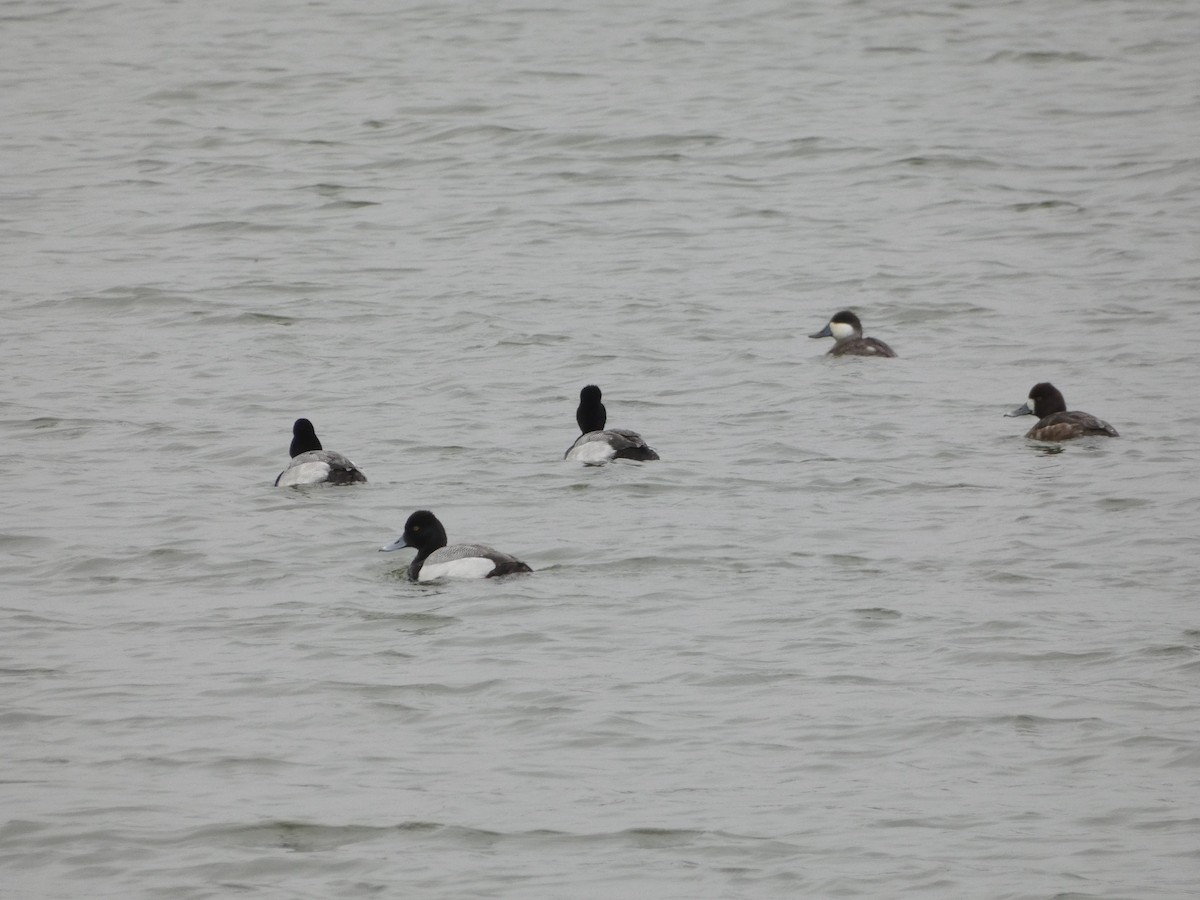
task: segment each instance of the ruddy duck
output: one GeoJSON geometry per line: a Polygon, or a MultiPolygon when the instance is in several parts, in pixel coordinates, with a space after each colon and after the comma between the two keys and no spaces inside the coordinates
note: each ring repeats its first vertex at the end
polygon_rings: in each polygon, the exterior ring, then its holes
{"type": "Polygon", "coordinates": [[[845,310],[835,314],[822,330],[808,336],[812,338],[834,337],[835,344],[826,355],[838,356],[849,355],[893,358],[898,355],[884,342],[876,338],[863,336],[863,328],[857,316],[852,312],[845,310]]]}

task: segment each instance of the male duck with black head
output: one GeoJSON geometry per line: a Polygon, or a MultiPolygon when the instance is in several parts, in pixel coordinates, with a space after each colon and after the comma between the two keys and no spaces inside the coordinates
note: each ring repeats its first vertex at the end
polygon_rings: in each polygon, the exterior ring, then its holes
{"type": "Polygon", "coordinates": [[[289,454],[292,459],[288,466],[276,479],[275,486],[292,486],[325,483],[340,485],[367,482],[366,476],[354,463],[340,453],[324,450],[311,422],[305,418],[295,420],[289,454]]]}
{"type": "Polygon", "coordinates": [[[863,337],[863,327],[857,316],[852,311],[844,310],[835,314],[822,330],[808,336],[812,338],[834,337],[835,345],[826,354],[832,356],[858,356],[894,358],[898,355],[883,341],[873,337],[863,337]]]}
{"type": "Polygon", "coordinates": [[[564,459],[581,462],[590,465],[599,465],[614,459],[625,459],[639,461],[649,461],[661,459],[655,450],[649,447],[638,433],[624,429],[606,429],[606,410],[601,400],[601,389],[595,385],[587,385],[580,391],[580,401],[575,418],[582,433],[564,455],[564,459]]]}
{"type": "Polygon", "coordinates": [[[379,549],[383,553],[405,548],[412,548],[418,551],[406,572],[412,582],[428,582],[444,578],[488,578],[517,573],[530,573],[532,569],[517,558],[484,545],[474,544],[449,545],[445,529],[439,519],[430,510],[418,510],[408,517],[401,537],[379,549]]]}
{"type": "Polygon", "coordinates": [[[1031,389],[1026,402],[1006,415],[1012,417],[1034,414],[1039,420],[1024,436],[1029,439],[1050,442],[1057,442],[1087,436],[1100,436],[1119,437],[1118,432],[1108,423],[1090,414],[1080,411],[1068,411],[1064,398],[1060,391],[1047,381],[1037,384],[1031,389]]]}

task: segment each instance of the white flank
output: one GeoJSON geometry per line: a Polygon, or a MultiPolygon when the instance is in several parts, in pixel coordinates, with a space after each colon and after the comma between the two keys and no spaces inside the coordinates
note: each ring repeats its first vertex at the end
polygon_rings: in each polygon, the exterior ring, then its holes
{"type": "Polygon", "coordinates": [[[603,463],[609,461],[614,457],[615,451],[606,439],[596,439],[577,444],[567,454],[566,459],[592,465],[603,463]]]}
{"type": "Polygon", "coordinates": [[[312,461],[289,467],[280,477],[277,486],[293,486],[322,483],[328,480],[328,476],[331,468],[327,462],[312,461]]]}
{"type": "Polygon", "coordinates": [[[427,562],[421,568],[418,575],[418,582],[434,581],[443,578],[485,578],[494,570],[495,564],[493,560],[482,557],[467,557],[440,563],[431,564],[427,562]]]}

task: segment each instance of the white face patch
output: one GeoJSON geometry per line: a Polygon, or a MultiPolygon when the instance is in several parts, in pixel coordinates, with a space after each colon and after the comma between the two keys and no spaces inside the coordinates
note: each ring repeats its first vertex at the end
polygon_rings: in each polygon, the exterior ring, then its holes
{"type": "Polygon", "coordinates": [[[836,341],[842,341],[847,339],[853,337],[855,333],[854,329],[850,324],[842,322],[831,322],[829,326],[831,333],[836,341]]]}

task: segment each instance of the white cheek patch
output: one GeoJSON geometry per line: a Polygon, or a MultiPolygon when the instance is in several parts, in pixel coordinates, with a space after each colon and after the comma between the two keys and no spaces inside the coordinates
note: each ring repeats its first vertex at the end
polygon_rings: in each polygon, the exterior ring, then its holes
{"type": "Polygon", "coordinates": [[[850,338],[854,335],[854,330],[852,326],[847,323],[839,322],[832,322],[828,325],[835,340],[840,341],[850,338]]]}
{"type": "Polygon", "coordinates": [[[491,559],[480,557],[466,557],[445,562],[432,564],[426,563],[420,570],[417,581],[424,582],[436,580],[443,578],[485,578],[494,570],[495,564],[491,559]]]}

